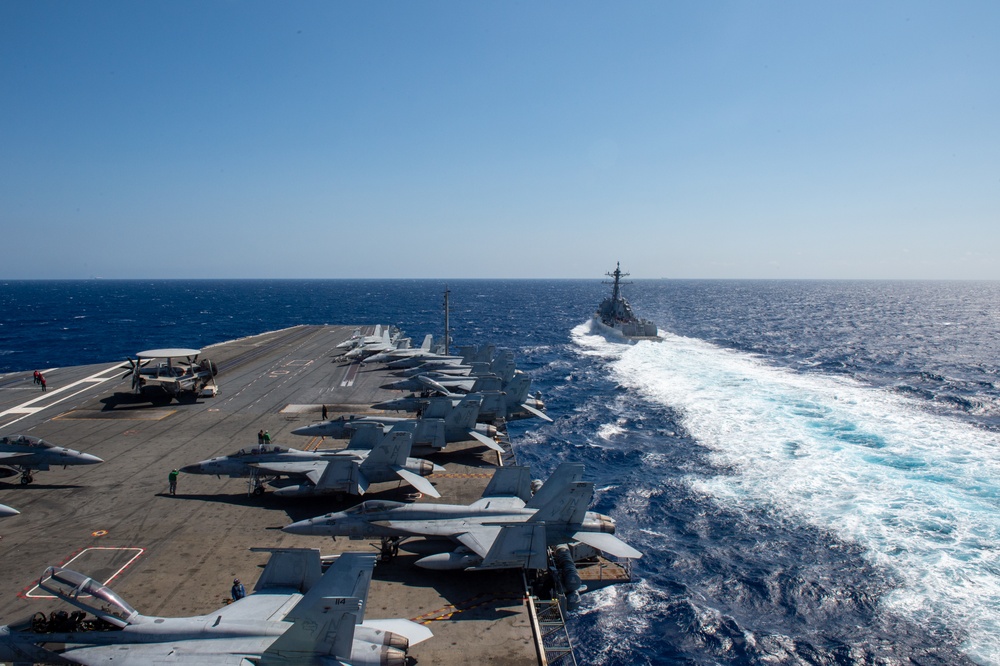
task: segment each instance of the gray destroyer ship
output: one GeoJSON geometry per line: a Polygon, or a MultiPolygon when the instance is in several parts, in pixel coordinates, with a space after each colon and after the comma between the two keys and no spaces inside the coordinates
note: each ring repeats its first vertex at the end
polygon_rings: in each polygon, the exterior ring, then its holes
{"type": "Polygon", "coordinates": [[[637,317],[633,312],[629,303],[621,294],[621,286],[626,283],[620,280],[630,274],[621,272],[619,261],[614,271],[605,274],[609,277],[613,278],[613,282],[605,282],[613,285],[612,295],[602,301],[593,316],[594,327],[598,330],[618,334],[628,340],[648,340],[661,341],[656,324],[650,321],[637,317]]]}

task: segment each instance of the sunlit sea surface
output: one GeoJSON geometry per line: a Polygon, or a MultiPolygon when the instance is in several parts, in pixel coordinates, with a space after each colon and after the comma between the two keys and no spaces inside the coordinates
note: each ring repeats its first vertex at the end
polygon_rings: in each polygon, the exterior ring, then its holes
{"type": "MultiPolygon", "coordinates": [[[[637,312],[661,325],[663,343],[619,344],[592,332],[587,319],[609,287],[594,281],[451,281],[451,322],[457,344],[490,342],[516,350],[519,367],[530,372],[556,423],[520,422],[513,427],[518,457],[542,478],[563,460],[584,462],[597,488],[595,510],[614,516],[620,536],[646,554],[634,567],[634,583],[586,594],[570,625],[579,663],[603,665],[660,664],[1000,664],[1000,282],[640,281],[624,289],[637,312]]],[[[396,324],[415,337],[442,331],[442,281],[111,281],[0,282],[0,373],[114,361],[148,347],[196,347],[301,323],[396,324]]]]}

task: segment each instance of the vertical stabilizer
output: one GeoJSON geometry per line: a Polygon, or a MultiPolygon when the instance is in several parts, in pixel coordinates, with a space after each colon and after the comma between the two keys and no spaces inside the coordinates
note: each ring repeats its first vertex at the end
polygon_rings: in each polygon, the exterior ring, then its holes
{"type": "Polygon", "coordinates": [[[384,435],[384,428],[382,424],[373,422],[360,422],[353,425],[353,431],[346,449],[365,450],[371,450],[381,440],[384,435]]]}
{"type": "Polygon", "coordinates": [[[495,375],[491,374],[477,376],[474,382],[470,393],[477,393],[485,391],[500,391],[502,387],[501,379],[495,375]]]}
{"type": "Polygon", "coordinates": [[[446,428],[474,429],[475,427],[480,405],[482,401],[482,397],[469,395],[462,399],[457,406],[452,409],[445,418],[445,422],[446,428]]]}
{"type": "Polygon", "coordinates": [[[321,569],[320,550],[314,549],[288,548],[290,549],[251,549],[255,552],[268,550],[272,553],[253,590],[254,593],[271,590],[281,590],[296,589],[305,595],[321,578],[321,569]]]}
{"type": "MultiPolygon", "coordinates": [[[[292,620],[292,626],[274,641],[261,656],[258,666],[273,666],[300,663],[304,664],[317,663],[316,656],[328,656],[344,662],[349,662],[353,646],[355,626],[363,620],[363,600],[353,597],[323,597],[315,600],[311,606],[292,620]]],[[[293,610],[298,610],[301,603],[293,610]]]]}
{"type": "Polygon", "coordinates": [[[504,466],[496,469],[490,482],[482,495],[483,498],[496,497],[517,497],[526,502],[530,499],[530,471],[528,467],[518,466],[504,466]]]}
{"type": "Polygon", "coordinates": [[[349,552],[340,555],[318,582],[307,592],[284,619],[293,625],[273,642],[261,656],[258,666],[273,666],[294,663],[318,663],[317,656],[329,656],[345,662],[350,659],[353,646],[355,626],[363,621],[369,586],[376,558],[374,554],[349,552]]]}
{"type": "Polygon", "coordinates": [[[410,424],[397,424],[386,434],[382,436],[380,440],[372,449],[360,466],[362,471],[370,468],[405,465],[408,456],[410,452],[414,436],[414,426],[410,424]]]}
{"type": "Polygon", "coordinates": [[[506,395],[506,399],[508,407],[518,407],[527,399],[531,384],[531,380],[528,375],[520,373],[516,373],[508,383],[503,388],[506,395]]]}
{"type": "Polygon", "coordinates": [[[355,597],[361,601],[360,614],[364,615],[370,583],[377,556],[373,553],[346,552],[340,555],[327,570],[320,579],[288,614],[285,619],[289,621],[303,617],[325,597],[355,597]]]}
{"type": "Polygon", "coordinates": [[[414,444],[439,450],[446,446],[445,427],[445,420],[438,418],[423,418],[416,421],[415,431],[413,439],[414,444]]]}
{"type": "Polygon", "coordinates": [[[541,508],[558,498],[566,492],[571,484],[581,481],[585,466],[581,463],[571,463],[565,462],[560,464],[547,480],[526,505],[529,508],[541,508]]]}
{"type": "Polygon", "coordinates": [[[557,496],[545,505],[539,508],[528,522],[544,522],[548,524],[577,525],[582,523],[593,496],[593,482],[575,482],[569,484],[565,492],[557,496]]]}

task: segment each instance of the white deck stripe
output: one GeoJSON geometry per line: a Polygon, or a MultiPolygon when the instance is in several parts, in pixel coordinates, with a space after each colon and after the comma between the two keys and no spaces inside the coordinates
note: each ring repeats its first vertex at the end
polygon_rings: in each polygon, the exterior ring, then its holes
{"type": "Polygon", "coordinates": [[[90,376],[76,381],[70,384],[41,393],[38,397],[10,408],[0,413],[0,418],[11,415],[22,415],[18,418],[0,425],[0,427],[6,427],[42,410],[57,405],[78,395],[99,384],[115,378],[122,369],[120,363],[100,371],[90,376]],[[114,375],[107,377],[100,376],[112,371],[116,371],[114,375]],[[82,385],[85,387],[77,391],[70,393],[68,392],[82,385]],[[42,401],[50,401],[45,404],[37,406],[32,406],[42,401]],[[55,400],[50,399],[55,396],[55,400]]]}

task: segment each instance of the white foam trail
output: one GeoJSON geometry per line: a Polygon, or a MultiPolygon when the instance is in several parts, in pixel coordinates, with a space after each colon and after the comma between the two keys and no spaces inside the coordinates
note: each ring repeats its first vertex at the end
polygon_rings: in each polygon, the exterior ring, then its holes
{"type": "Polygon", "coordinates": [[[683,425],[698,442],[712,451],[713,462],[736,473],[689,479],[695,488],[726,502],[768,504],[864,547],[871,561],[897,573],[901,585],[882,601],[890,608],[927,627],[939,623],[967,638],[963,648],[971,659],[984,664],[1000,662],[1000,436],[922,410],[914,401],[840,377],[795,372],[769,366],[751,355],[724,349],[702,341],[666,334],[664,343],[612,344],[578,326],[572,334],[586,354],[608,357],[618,382],[680,412],[683,425]]]}

